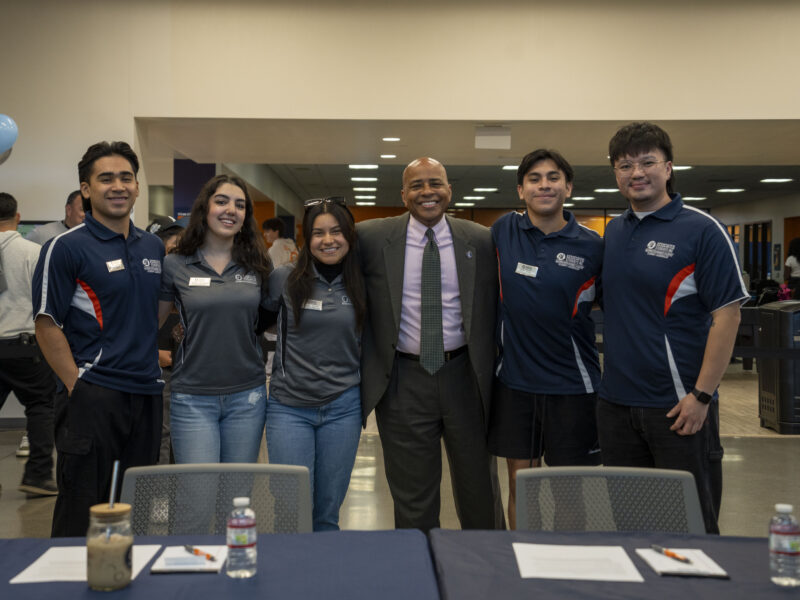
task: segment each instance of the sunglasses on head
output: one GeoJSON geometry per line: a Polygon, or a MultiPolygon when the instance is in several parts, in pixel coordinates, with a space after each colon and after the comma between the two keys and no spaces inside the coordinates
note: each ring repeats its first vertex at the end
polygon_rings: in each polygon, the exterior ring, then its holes
{"type": "Polygon", "coordinates": [[[346,206],[346,200],[344,196],[329,196],[331,197],[317,198],[309,199],[304,201],[304,208],[306,209],[325,203],[331,203],[336,204],[342,206],[346,206]]]}

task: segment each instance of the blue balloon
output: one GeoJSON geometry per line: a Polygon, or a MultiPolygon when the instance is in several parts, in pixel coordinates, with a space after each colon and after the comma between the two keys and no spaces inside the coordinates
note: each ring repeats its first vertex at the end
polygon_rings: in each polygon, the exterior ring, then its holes
{"type": "Polygon", "coordinates": [[[4,114],[0,114],[0,154],[1,154],[12,148],[18,137],[18,129],[16,124],[12,118],[4,114]]]}

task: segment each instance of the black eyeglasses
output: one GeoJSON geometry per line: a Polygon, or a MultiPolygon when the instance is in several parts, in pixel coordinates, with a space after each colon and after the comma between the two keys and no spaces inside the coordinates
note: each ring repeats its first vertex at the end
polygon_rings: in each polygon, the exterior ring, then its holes
{"type": "Polygon", "coordinates": [[[342,206],[346,206],[346,198],[343,196],[329,196],[331,197],[317,198],[309,199],[304,201],[304,209],[306,209],[319,205],[323,203],[331,203],[336,204],[342,206]]]}

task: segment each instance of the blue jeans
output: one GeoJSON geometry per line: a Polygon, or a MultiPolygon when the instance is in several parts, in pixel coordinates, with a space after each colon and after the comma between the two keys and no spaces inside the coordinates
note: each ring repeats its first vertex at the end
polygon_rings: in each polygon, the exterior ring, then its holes
{"type": "Polygon", "coordinates": [[[270,463],[307,466],[310,473],[313,508],[313,531],[338,530],[339,512],[347,491],[360,437],[361,419],[360,386],[353,386],[329,403],[319,407],[310,408],[286,406],[270,395],[267,407],[267,441],[270,463]]]}
{"type": "Polygon", "coordinates": [[[172,392],[170,411],[172,444],[176,463],[211,463],[256,462],[264,428],[266,412],[266,386],[262,384],[251,389],[226,395],[214,395],[210,396],[172,392]]]}

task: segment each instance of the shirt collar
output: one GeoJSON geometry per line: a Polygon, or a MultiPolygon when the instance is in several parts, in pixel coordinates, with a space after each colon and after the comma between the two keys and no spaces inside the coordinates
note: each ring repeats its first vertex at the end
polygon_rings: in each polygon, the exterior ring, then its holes
{"type": "MultiPolygon", "coordinates": [[[[670,193],[670,202],[646,217],[653,217],[665,221],[671,221],[678,215],[683,206],[683,202],[679,193],[670,193]]],[[[639,221],[638,218],[629,206],[623,214],[626,219],[630,220],[639,221]]]]}
{"type": "MultiPolygon", "coordinates": [[[[108,228],[92,217],[92,213],[87,211],[84,222],[91,233],[96,237],[102,240],[110,240],[117,236],[121,236],[122,235],[108,228]]],[[[140,238],[142,234],[133,224],[132,220],[129,220],[129,234],[128,238],[131,240],[136,240],[140,238]]]]}
{"type": "MultiPolygon", "coordinates": [[[[574,238],[578,236],[579,230],[579,226],[572,213],[563,209],[563,217],[566,221],[566,224],[558,231],[548,234],[544,237],[559,237],[574,238]]],[[[544,235],[542,231],[535,226],[531,221],[526,209],[522,214],[521,223],[521,228],[524,230],[534,230],[544,235]]]]}
{"type": "MultiPolygon", "coordinates": [[[[408,232],[413,239],[420,240],[427,242],[426,235],[428,227],[420,222],[410,213],[408,232]]],[[[446,216],[444,216],[431,228],[434,232],[434,236],[437,244],[441,244],[444,239],[450,235],[449,227],[446,221],[446,216]]]]}

